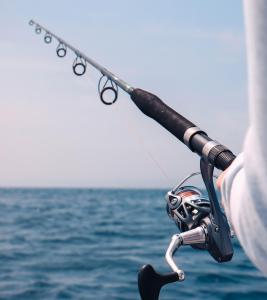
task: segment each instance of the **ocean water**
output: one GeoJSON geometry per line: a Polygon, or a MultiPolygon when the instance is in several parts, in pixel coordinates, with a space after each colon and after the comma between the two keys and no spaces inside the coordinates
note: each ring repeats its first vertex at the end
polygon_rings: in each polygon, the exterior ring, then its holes
{"type": "MultiPolygon", "coordinates": [[[[150,263],[160,272],[170,272],[164,258],[165,251],[171,236],[176,232],[176,228],[165,212],[165,190],[108,190],[86,189],[0,189],[0,299],[10,300],[59,299],[107,299],[111,300],[130,299],[140,299],[137,286],[137,272],[143,264],[150,263]]],[[[196,299],[200,300],[235,299],[267,299],[267,282],[251,264],[235,239],[235,255],[230,263],[218,264],[206,253],[186,246],[176,254],[176,261],[185,271],[187,279],[183,282],[168,285],[162,290],[160,300],[196,299]]]]}

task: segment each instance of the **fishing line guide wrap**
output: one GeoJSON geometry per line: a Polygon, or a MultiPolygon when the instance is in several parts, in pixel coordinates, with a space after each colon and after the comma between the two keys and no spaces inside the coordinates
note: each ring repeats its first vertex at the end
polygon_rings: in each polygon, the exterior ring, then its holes
{"type": "Polygon", "coordinates": [[[235,158],[234,154],[226,147],[209,137],[206,132],[202,130],[193,123],[167,105],[155,95],[139,88],[135,88],[77,49],[35,21],[30,19],[29,25],[35,25],[35,32],[39,34],[44,31],[52,40],[52,36],[59,43],[56,50],[57,56],[63,58],[67,53],[67,49],[71,50],[76,56],[72,67],[75,74],[80,76],[86,73],[87,63],[102,73],[98,83],[98,91],[100,99],[104,105],[112,105],[117,101],[119,88],[125,91],[138,108],[147,116],[153,119],[161,125],[200,157],[200,173],[206,189],[207,197],[202,194],[201,190],[195,187],[183,186],[188,177],[166,195],[167,205],[167,211],[170,217],[175,221],[180,233],[173,235],[165,255],[166,260],[173,272],[168,274],[160,274],[150,265],[145,265],[138,274],[138,286],[142,300],[158,300],[160,289],[165,285],[172,282],[181,281],[185,279],[184,271],[177,266],[173,257],[176,251],[183,245],[190,245],[194,248],[205,250],[218,262],[225,262],[230,261],[233,255],[233,249],[231,241],[231,232],[226,218],[220,206],[216,193],[213,180],[214,174],[214,168],[224,170],[229,167],[235,158]],[[108,92],[113,93],[113,98],[109,101],[103,96],[108,92]]]}

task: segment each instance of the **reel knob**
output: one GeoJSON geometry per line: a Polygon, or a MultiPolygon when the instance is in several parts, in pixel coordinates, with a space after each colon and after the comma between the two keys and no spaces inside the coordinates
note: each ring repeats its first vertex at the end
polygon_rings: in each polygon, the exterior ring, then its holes
{"type": "Polygon", "coordinates": [[[152,266],[148,264],[149,265],[144,265],[139,272],[138,277],[138,286],[140,295],[142,300],[158,300],[161,288],[165,285],[171,283],[178,281],[179,281],[179,277],[177,273],[176,272],[165,274],[164,275],[157,272],[156,272],[152,266]]]}

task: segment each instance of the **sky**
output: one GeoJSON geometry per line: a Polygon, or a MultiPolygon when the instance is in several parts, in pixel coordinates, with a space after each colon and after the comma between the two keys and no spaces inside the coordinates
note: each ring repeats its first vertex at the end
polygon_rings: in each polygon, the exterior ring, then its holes
{"type": "Polygon", "coordinates": [[[199,158],[157,123],[143,115],[134,105],[127,94],[120,89],[118,101],[112,106],[103,106],[96,91],[100,73],[89,66],[84,76],[78,77],[72,73],[72,64],[75,56],[70,50],[65,58],[58,58],[55,52],[57,45],[56,40],[48,45],[43,42],[43,35],[36,35],[27,22],[32,18],[73,45],[135,87],[145,89],[157,95],[169,105],[204,130],[213,138],[227,146],[236,154],[240,153],[248,124],[247,109],[247,79],[245,38],[242,1],[225,0],[221,1],[206,0],[124,1],[120,0],[108,1],[65,1],[0,0],[0,141],[0,187],[85,187],[160,188],[173,187],[182,177],[199,169],[199,158]]]}

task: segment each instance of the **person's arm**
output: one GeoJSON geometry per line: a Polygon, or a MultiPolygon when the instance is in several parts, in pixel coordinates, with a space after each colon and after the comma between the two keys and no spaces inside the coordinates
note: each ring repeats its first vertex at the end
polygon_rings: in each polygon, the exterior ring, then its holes
{"type": "Polygon", "coordinates": [[[244,7],[246,28],[247,48],[249,93],[249,111],[250,125],[246,137],[243,151],[223,175],[221,187],[222,199],[227,215],[242,246],[248,256],[257,267],[267,276],[267,0],[244,0],[244,7]]]}

